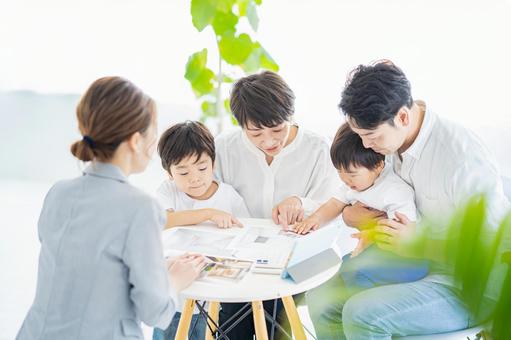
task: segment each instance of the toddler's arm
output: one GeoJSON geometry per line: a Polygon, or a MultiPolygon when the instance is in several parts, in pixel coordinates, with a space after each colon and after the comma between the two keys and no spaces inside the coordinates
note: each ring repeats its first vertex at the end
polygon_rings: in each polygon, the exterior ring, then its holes
{"type": "Polygon", "coordinates": [[[322,205],[311,215],[305,219],[305,220],[294,225],[294,232],[301,234],[305,234],[313,230],[317,230],[321,225],[330,221],[340,215],[345,207],[346,207],[346,203],[341,202],[335,198],[330,198],[327,202],[322,205]]]}

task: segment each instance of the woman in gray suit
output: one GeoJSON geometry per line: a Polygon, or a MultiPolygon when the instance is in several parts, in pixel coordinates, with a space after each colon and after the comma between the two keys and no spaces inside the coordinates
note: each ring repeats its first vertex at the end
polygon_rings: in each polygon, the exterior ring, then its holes
{"type": "Polygon", "coordinates": [[[155,150],[157,137],[156,110],[154,101],[129,81],[116,77],[107,77],[96,80],[81,99],[77,109],[79,129],[84,138],[71,146],[71,153],[81,161],[92,161],[80,177],[59,182],[52,187],[46,196],[38,225],[38,231],[41,245],[36,296],[16,339],[32,339],[143,339],[139,321],[164,329],[168,326],[175,312],[175,293],[187,286],[197,277],[204,265],[204,258],[196,255],[184,255],[168,263],[164,260],[160,233],[165,223],[165,212],[147,195],[129,184],[127,178],[130,174],[143,172],[155,150]]]}

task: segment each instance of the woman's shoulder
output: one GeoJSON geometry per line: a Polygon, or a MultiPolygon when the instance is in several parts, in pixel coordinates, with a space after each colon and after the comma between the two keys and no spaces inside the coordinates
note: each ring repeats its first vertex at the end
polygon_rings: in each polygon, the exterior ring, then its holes
{"type": "Polygon", "coordinates": [[[304,147],[314,149],[325,149],[325,148],[329,150],[331,142],[328,138],[324,136],[306,129],[303,129],[302,132],[300,147],[304,147]]]}

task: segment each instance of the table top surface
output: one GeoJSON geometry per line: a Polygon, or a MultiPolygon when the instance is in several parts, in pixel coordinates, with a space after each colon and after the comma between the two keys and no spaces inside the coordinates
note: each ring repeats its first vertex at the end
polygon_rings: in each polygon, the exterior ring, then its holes
{"type": "MultiPolygon", "coordinates": [[[[270,274],[264,274],[249,272],[239,282],[222,282],[224,281],[213,282],[201,280],[196,281],[189,287],[179,294],[184,298],[199,300],[225,302],[244,302],[269,300],[301,293],[314,288],[322,284],[331,278],[339,271],[340,263],[300,283],[296,283],[289,279],[283,279],[280,275],[270,274]]],[[[207,224],[188,227],[198,230],[212,230],[228,234],[237,234],[241,232],[242,228],[219,229],[213,226],[207,224]]],[[[251,224],[255,224],[259,227],[262,225],[269,228],[277,228],[271,220],[251,219],[241,219],[247,229],[251,224]]],[[[166,234],[173,232],[173,228],[165,231],[166,234]]]]}

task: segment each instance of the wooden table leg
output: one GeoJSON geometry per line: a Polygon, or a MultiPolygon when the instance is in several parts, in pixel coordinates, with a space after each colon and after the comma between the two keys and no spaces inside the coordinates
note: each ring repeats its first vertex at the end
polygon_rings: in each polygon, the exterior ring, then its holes
{"type": "Polygon", "coordinates": [[[282,299],[285,309],[287,315],[290,323],[294,339],[299,340],[306,340],[305,333],[292,296],[288,296],[286,297],[282,297],[282,299]]]}
{"type": "Polygon", "coordinates": [[[188,335],[190,324],[192,317],[195,304],[195,300],[191,299],[186,299],[182,313],[180,319],[176,335],[176,340],[186,340],[188,339],[188,335]]]}
{"type": "MultiPolygon", "coordinates": [[[[209,304],[208,310],[208,314],[215,323],[218,324],[219,318],[219,306],[220,306],[219,302],[210,301],[209,304]]],[[[214,338],[213,334],[216,330],[215,326],[208,318],[207,322],[210,326],[209,328],[206,324],[206,331],[205,340],[213,340],[214,338]],[[211,331],[210,329],[211,326],[211,331]]]]}
{"type": "Polygon", "coordinates": [[[254,326],[257,340],[268,340],[268,336],[265,319],[263,304],[261,301],[253,301],[252,303],[252,307],[254,322],[254,326]]]}

